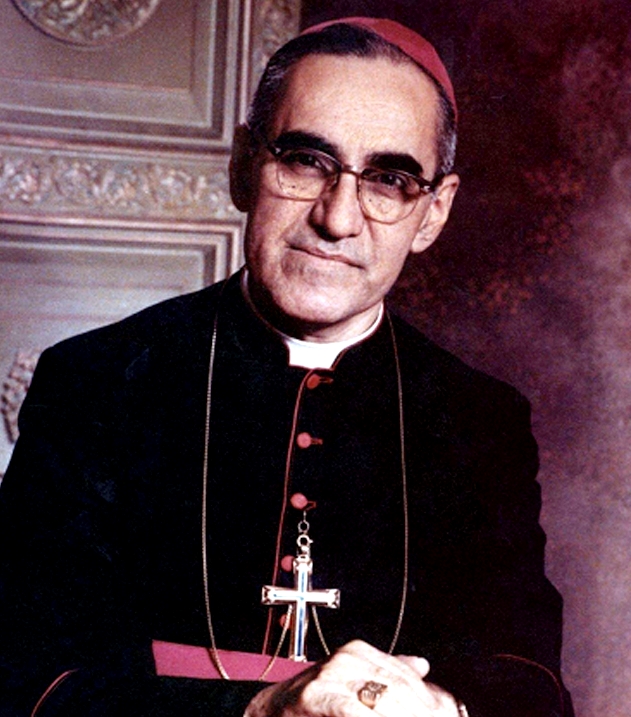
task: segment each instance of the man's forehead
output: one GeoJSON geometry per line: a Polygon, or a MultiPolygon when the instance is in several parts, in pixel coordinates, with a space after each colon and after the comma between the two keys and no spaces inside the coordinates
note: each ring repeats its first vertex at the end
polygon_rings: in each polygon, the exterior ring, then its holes
{"type": "Polygon", "coordinates": [[[426,39],[408,27],[387,18],[359,17],[355,16],[326,21],[310,27],[303,30],[302,35],[316,34],[333,26],[342,26],[347,25],[359,27],[366,29],[378,36],[384,41],[397,48],[405,55],[430,74],[440,86],[451,104],[455,116],[457,116],[457,108],[454,90],[450,76],[436,50],[426,39]]]}

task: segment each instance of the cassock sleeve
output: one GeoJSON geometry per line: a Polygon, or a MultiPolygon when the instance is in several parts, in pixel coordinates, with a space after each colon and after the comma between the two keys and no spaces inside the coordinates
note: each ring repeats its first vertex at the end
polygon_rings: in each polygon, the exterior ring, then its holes
{"type": "Polygon", "coordinates": [[[451,490],[449,514],[441,524],[441,534],[432,536],[438,545],[426,576],[434,587],[428,597],[439,618],[435,647],[436,663],[429,677],[462,700],[470,717],[573,717],[572,701],[559,676],[562,626],[562,598],[545,576],[544,563],[545,535],[539,523],[541,493],[536,478],[538,467],[537,447],[530,426],[530,405],[514,388],[496,384],[487,399],[473,394],[465,404],[475,410],[477,420],[462,418],[462,424],[472,428],[456,432],[449,444],[454,464],[468,466],[471,489],[451,490]]]}

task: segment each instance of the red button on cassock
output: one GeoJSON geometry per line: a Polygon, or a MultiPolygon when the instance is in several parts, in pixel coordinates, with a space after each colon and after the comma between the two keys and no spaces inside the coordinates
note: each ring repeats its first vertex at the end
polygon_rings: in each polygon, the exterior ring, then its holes
{"type": "Polygon", "coordinates": [[[308,499],[301,493],[294,493],[290,498],[290,503],[292,507],[296,509],[301,510],[305,509],[309,503],[308,499]]]}
{"type": "Polygon", "coordinates": [[[321,381],[321,377],[317,374],[311,374],[307,380],[306,385],[308,389],[314,389],[320,385],[321,381]]]}
{"type": "Polygon", "coordinates": [[[320,445],[323,443],[322,439],[313,437],[307,432],[302,432],[296,437],[296,442],[299,447],[304,449],[308,448],[313,445],[320,445]]]}
{"type": "Polygon", "coordinates": [[[293,568],[293,562],[294,558],[290,555],[287,555],[282,558],[280,563],[282,570],[287,572],[291,572],[293,568]]]}
{"type": "Polygon", "coordinates": [[[320,384],[329,384],[333,382],[333,378],[330,376],[325,376],[314,373],[307,378],[306,385],[308,389],[313,389],[317,388],[320,384]]]}

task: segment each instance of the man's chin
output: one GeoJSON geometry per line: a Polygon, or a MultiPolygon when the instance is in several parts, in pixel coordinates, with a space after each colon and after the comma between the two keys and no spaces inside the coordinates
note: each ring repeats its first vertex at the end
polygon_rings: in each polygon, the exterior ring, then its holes
{"type": "Polygon", "coordinates": [[[344,324],[356,314],[363,313],[361,309],[354,311],[354,305],[348,305],[345,300],[348,296],[349,286],[340,283],[312,285],[301,276],[299,280],[277,282],[272,291],[266,290],[260,291],[254,286],[251,294],[262,314],[278,329],[297,338],[319,333],[344,324]]]}
{"type": "Polygon", "coordinates": [[[349,289],[343,282],[311,282],[301,277],[300,280],[286,281],[279,285],[278,289],[271,292],[271,299],[278,309],[288,316],[298,320],[321,322],[335,322],[344,316],[345,296],[349,289]]]}
{"type": "Polygon", "coordinates": [[[296,308],[289,309],[285,312],[283,312],[287,319],[287,321],[296,326],[314,329],[319,328],[325,328],[339,324],[345,320],[345,315],[339,311],[339,308],[320,308],[305,306],[303,305],[296,308]]]}
{"type": "Polygon", "coordinates": [[[344,322],[346,317],[339,305],[297,299],[293,301],[287,301],[288,296],[285,296],[268,308],[267,314],[272,324],[281,331],[297,338],[313,335],[344,322]]]}
{"type": "Polygon", "coordinates": [[[339,300],[331,305],[314,305],[304,302],[298,306],[287,306],[281,309],[281,313],[277,315],[276,326],[285,333],[296,338],[319,341],[335,341],[347,339],[360,334],[368,328],[378,313],[378,307],[366,309],[356,309],[352,306],[343,306],[339,300]]]}

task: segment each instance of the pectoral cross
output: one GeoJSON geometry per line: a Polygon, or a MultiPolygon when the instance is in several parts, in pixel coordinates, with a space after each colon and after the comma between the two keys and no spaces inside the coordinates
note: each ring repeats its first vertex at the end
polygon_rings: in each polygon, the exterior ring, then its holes
{"type": "Polygon", "coordinates": [[[293,605],[293,610],[291,614],[291,643],[289,657],[295,661],[304,663],[307,659],[305,649],[305,643],[308,624],[308,605],[320,605],[330,608],[338,608],[340,603],[340,591],[336,589],[330,589],[312,590],[311,585],[311,578],[313,570],[313,564],[310,554],[310,545],[312,541],[307,534],[308,524],[304,519],[300,524],[299,529],[300,533],[297,540],[298,548],[297,554],[293,561],[294,589],[266,585],[262,589],[262,604],[267,605],[293,605]]]}

